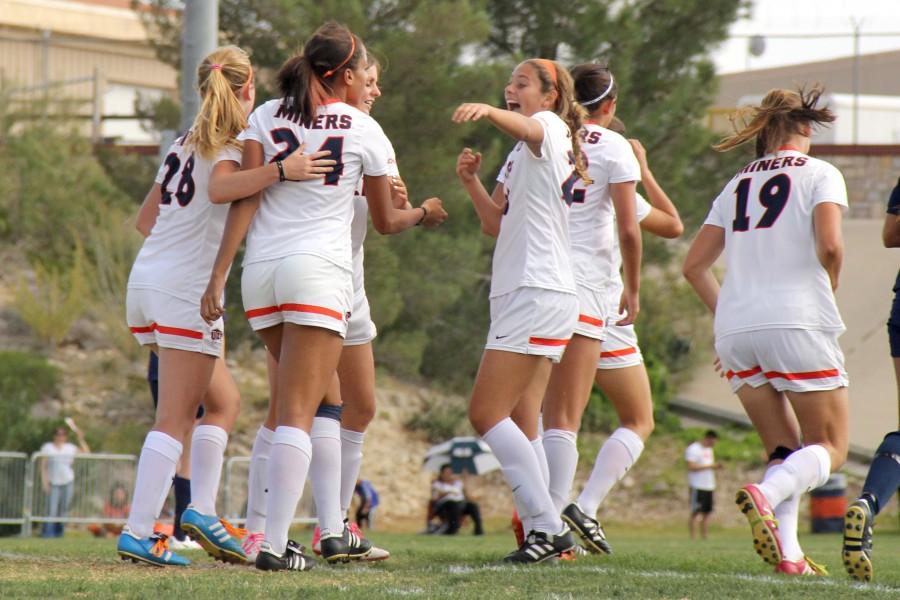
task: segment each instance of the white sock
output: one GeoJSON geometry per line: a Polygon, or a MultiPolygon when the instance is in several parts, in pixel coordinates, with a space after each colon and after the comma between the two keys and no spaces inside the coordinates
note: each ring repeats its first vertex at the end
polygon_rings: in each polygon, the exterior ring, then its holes
{"type": "Polygon", "coordinates": [[[262,425],[258,431],[252,447],[248,476],[247,511],[245,528],[252,533],[256,533],[264,531],[266,519],[267,467],[274,432],[262,425]]]}
{"type": "Polygon", "coordinates": [[[548,487],[557,512],[561,512],[570,501],[571,491],[578,463],[577,433],[560,429],[549,429],[544,432],[543,443],[548,462],[550,477],[548,487]]]}
{"type": "Polygon", "coordinates": [[[540,436],[535,439],[529,440],[539,464],[542,479],[545,485],[549,488],[551,476],[550,475],[548,458],[543,444],[543,440],[540,436]]]}
{"type": "Polygon", "coordinates": [[[794,452],[782,463],[773,467],[767,473],[767,478],[757,486],[773,508],[777,506],[791,496],[804,494],[808,491],[824,484],[830,475],[831,462],[830,457],[826,449],[820,445],[810,445],[794,452]]]}
{"type": "Polygon", "coordinates": [[[532,529],[551,534],[557,534],[562,530],[563,525],[541,476],[537,459],[527,437],[510,418],[505,418],[483,435],[484,440],[489,446],[500,463],[505,478],[513,493],[522,520],[530,519],[532,529]]]}
{"type": "Polygon", "coordinates": [[[577,500],[578,505],[589,517],[595,517],[599,507],[615,484],[620,481],[638,459],[644,448],[644,444],[641,438],[633,431],[624,427],[620,427],[604,442],[599,451],[590,476],[577,500]]]}
{"type": "Polygon", "coordinates": [[[200,425],[195,428],[192,436],[191,461],[191,505],[204,515],[216,515],[216,500],[228,438],[228,433],[220,427],[212,425],[200,425]]]}
{"type": "Polygon", "coordinates": [[[178,461],[183,449],[182,443],[165,433],[158,431],[150,431],[146,436],[139,459],[133,496],[127,524],[133,534],[141,538],[149,537],[153,532],[153,526],[160,513],[172,483],[178,461]]]}
{"type": "MultiPolygon", "coordinates": [[[[794,561],[801,560],[804,556],[798,537],[798,525],[800,494],[794,494],[783,501],[772,510],[778,523],[783,557],[787,560],[794,561]]],[[[763,478],[763,482],[777,470],[778,465],[772,465],[767,470],[763,478]]]]}
{"type": "Polygon", "coordinates": [[[350,508],[360,470],[363,453],[362,448],[366,433],[340,428],[341,452],[341,517],[346,517],[350,508]]]}
{"type": "Polygon", "coordinates": [[[309,472],[316,508],[317,517],[322,537],[343,533],[343,516],[340,511],[341,505],[341,442],[339,421],[328,417],[315,417],[310,433],[312,448],[312,459],[309,472]]]}
{"type": "Polygon", "coordinates": [[[269,542],[276,553],[282,555],[286,548],[288,533],[302,493],[309,469],[312,452],[310,436],[302,429],[278,425],[273,436],[267,468],[267,505],[265,527],[265,540],[269,542]]]}

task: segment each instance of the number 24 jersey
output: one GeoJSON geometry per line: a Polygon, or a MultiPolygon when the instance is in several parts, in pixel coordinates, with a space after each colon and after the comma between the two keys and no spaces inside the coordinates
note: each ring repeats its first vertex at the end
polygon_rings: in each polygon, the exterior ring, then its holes
{"type": "Polygon", "coordinates": [[[715,332],[717,337],[756,329],[792,328],[829,331],[844,331],[844,326],[833,295],[828,274],[817,258],[813,216],[816,205],[828,202],[848,207],[846,188],[842,175],[833,165],[795,150],[783,150],[752,161],[734,176],[714,202],[705,223],[725,230],[726,272],[716,307],[715,332]]]}

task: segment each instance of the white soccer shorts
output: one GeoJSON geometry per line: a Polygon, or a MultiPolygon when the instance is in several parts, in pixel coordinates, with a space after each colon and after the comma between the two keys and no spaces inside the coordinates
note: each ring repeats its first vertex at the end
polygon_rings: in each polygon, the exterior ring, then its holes
{"type": "Polygon", "coordinates": [[[371,317],[371,312],[369,303],[364,286],[358,286],[354,291],[354,295],[352,312],[347,325],[347,329],[344,341],[344,346],[362,345],[373,341],[377,334],[377,329],[371,317]]]}
{"type": "Polygon", "coordinates": [[[352,273],[321,257],[307,254],[297,254],[278,259],[254,263],[244,266],[241,280],[242,296],[246,316],[252,328],[256,331],[284,323],[288,323],[329,329],[344,337],[347,330],[347,322],[351,315],[353,292],[352,273]]]}
{"type": "Polygon", "coordinates": [[[603,294],[578,284],[577,289],[577,297],[579,305],[579,314],[574,333],[593,339],[604,340],[606,334],[605,323],[608,310],[603,303],[603,294]]]}
{"type": "Polygon", "coordinates": [[[606,336],[601,344],[601,354],[597,365],[597,369],[617,369],[635,366],[642,364],[643,359],[634,325],[619,326],[614,323],[625,316],[618,315],[610,318],[607,323],[606,330],[606,336]]]}
{"type": "Polygon", "coordinates": [[[140,344],[145,345],[155,344],[160,347],[196,352],[221,357],[224,346],[224,321],[220,318],[210,325],[205,322],[200,314],[200,303],[187,301],[157,290],[142,288],[128,288],[126,294],[126,317],[128,326],[140,344]]]}
{"type": "Polygon", "coordinates": [[[579,313],[577,295],[534,287],[522,287],[490,300],[491,323],[485,348],[525,354],[546,356],[554,362],[559,362],[575,328],[579,313]]]}
{"type": "Polygon", "coordinates": [[[844,366],[844,357],[838,342],[839,332],[818,331],[801,329],[765,329],[757,331],[730,334],[716,339],[715,345],[717,353],[733,391],[746,384],[756,388],[768,383],[779,391],[809,392],[814,391],[825,391],[847,386],[849,382],[844,366]]]}

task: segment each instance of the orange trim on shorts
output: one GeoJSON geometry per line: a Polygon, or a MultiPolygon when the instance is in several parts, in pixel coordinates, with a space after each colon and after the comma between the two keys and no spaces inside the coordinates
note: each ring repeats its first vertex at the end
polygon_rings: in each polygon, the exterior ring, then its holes
{"type": "Polygon", "coordinates": [[[570,340],[566,339],[555,339],[534,337],[530,337],[528,343],[533,345],[554,346],[566,346],[570,340]]]}
{"type": "Polygon", "coordinates": [[[829,370],[824,370],[808,372],[790,373],[785,373],[774,371],[765,372],[765,376],[769,379],[780,378],[791,380],[798,380],[821,379],[836,377],[840,375],[839,369],[827,369],[829,370]]]}
{"type": "Polygon", "coordinates": [[[748,370],[740,371],[737,372],[729,370],[725,374],[728,379],[730,379],[736,376],[742,378],[748,378],[756,374],[762,373],[762,369],[759,365],[748,370]]]}
{"type": "Polygon", "coordinates": [[[610,351],[602,351],[599,358],[609,358],[625,356],[637,353],[637,347],[629,347],[627,348],[610,351]]]}
{"type": "Polygon", "coordinates": [[[580,322],[599,327],[603,327],[603,320],[583,314],[580,314],[578,320],[580,322]]]}
{"type": "Polygon", "coordinates": [[[157,331],[162,334],[173,335],[191,338],[194,339],[203,339],[204,334],[201,332],[180,328],[159,325],[156,323],[152,323],[148,326],[142,327],[130,327],[131,332],[137,334],[152,333],[153,331],[157,331]]]}
{"type": "Polygon", "coordinates": [[[302,312],[319,314],[333,318],[340,321],[344,321],[344,317],[343,313],[324,307],[313,305],[288,303],[290,304],[283,304],[278,307],[281,311],[302,312]]]}
{"type": "Polygon", "coordinates": [[[268,307],[253,309],[245,311],[245,316],[249,319],[257,317],[264,316],[277,312],[280,312],[280,308],[277,306],[270,306],[268,307]]]}

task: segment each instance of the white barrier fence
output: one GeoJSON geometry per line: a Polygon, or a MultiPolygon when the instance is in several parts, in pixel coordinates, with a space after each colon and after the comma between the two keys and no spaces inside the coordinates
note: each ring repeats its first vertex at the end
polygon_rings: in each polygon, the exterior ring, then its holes
{"type": "MultiPolygon", "coordinates": [[[[72,457],[61,457],[38,453],[0,452],[0,526],[20,526],[22,536],[30,536],[35,525],[41,525],[41,535],[49,537],[61,536],[66,524],[90,525],[99,528],[123,525],[127,519],[136,472],[137,457],[133,455],[80,453],[72,457]]],[[[230,457],[225,463],[218,501],[219,514],[238,524],[245,523],[249,457],[230,457]]],[[[315,523],[311,486],[307,485],[298,507],[295,523],[315,523]]]]}

